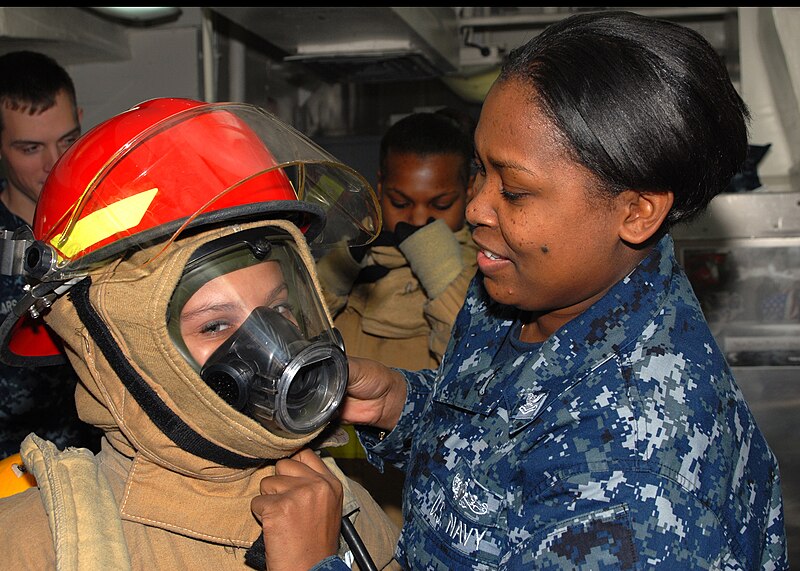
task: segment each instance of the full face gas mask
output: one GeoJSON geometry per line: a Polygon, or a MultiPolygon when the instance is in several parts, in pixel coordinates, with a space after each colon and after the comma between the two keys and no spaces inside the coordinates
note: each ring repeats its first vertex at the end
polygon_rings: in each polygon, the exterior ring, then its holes
{"type": "Polygon", "coordinates": [[[291,438],[309,434],[328,422],[343,399],[347,381],[347,364],[340,335],[330,325],[314,284],[291,236],[280,228],[268,226],[239,232],[207,243],[192,255],[171,299],[167,318],[170,337],[183,355],[212,389],[229,405],[254,419],[276,435],[291,438]]]}

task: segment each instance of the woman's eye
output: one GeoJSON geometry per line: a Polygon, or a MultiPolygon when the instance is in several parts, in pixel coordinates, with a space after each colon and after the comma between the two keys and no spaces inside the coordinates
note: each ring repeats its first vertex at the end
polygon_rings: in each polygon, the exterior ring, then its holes
{"type": "Polygon", "coordinates": [[[393,200],[390,200],[391,205],[395,208],[400,209],[407,207],[410,204],[407,202],[401,202],[393,200]]]}
{"type": "Polygon", "coordinates": [[[205,324],[201,327],[200,332],[205,335],[212,334],[218,334],[227,329],[231,327],[231,325],[229,322],[221,320],[215,320],[205,324]]]}
{"type": "Polygon", "coordinates": [[[502,189],[500,192],[501,196],[507,201],[512,202],[520,200],[524,196],[521,194],[512,192],[505,189],[502,189]]]}

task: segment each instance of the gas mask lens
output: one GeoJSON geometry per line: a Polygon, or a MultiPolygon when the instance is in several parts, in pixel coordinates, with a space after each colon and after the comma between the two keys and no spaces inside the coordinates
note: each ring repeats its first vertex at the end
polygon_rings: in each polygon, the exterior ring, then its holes
{"type": "Polygon", "coordinates": [[[170,304],[169,329],[173,341],[207,384],[231,406],[258,421],[273,433],[287,438],[305,436],[323,426],[336,411],[344,395],[347,379],[347,365],[340,337],[330,326],[310,277],[290,235],[280,229],[270,227],[241,232],[206,244],[192,256],[170,304]]]}
{"type": "Polygon", "coordinates": [[[340,348],[323,339],[305,340],[296,324],[272,309],[263,306],[255,309],[231,337],[210,356],[201,370],[201,376],[206,383],[235,408],[246,413],[274,432],[284,435],[300,435],[309,433],[323,425],[335,411],[343,396],[347,372],[340,348]]]}

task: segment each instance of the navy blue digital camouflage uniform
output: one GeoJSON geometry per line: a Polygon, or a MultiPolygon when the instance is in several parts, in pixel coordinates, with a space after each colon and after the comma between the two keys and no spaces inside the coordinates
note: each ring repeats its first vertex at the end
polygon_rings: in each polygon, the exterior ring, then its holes
{"type": "MultiPolygon", "coordinates": [[[[81,421],[77,414],[74,395],[77,378],[70,365],[57,365],[35,368],[19,368],[0,363],[0,459],[19,452],[21,442],[31,431],[45,439],[53,441],[60,448],[71,446],[88,447],[96,452],[99,448],[100,431],[81,421]]],[[[0,275],[0,323],[23,295],[24,278],[0,275]]],[[[0,228],[13,231],[26,223],[12,213],[0,201],[0,228]]]]}
{"type": "Polygon", "coordinates": [[[405,469],[404,524],[397,557],[406,569],[592,569],[670,569],[780,570],[788,568],[778,465],[714,341],[686,275],[676,262],[672,238],[667,234],[634,271],[585,312],[568,323],[533,351],[495,362],[505,337],[519,332],[519,322],[495,311],[478,275],[471,286],[440,371],[404,372],[409,386],[408,400],[397,427],[381,442],[367,431],[359,431],[372,463],[390,462],[405,469]]]}

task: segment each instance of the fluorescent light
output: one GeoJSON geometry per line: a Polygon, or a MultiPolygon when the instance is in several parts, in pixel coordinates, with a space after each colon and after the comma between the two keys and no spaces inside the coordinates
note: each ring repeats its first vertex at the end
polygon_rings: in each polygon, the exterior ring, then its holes
{"type": "Polygon", "coordinates": [[[91,9],[105,16],[117,19],[143,23],[170,18],[176,17],[181,14],[181,9],[177,7],[92,7],[91,9]]]}

